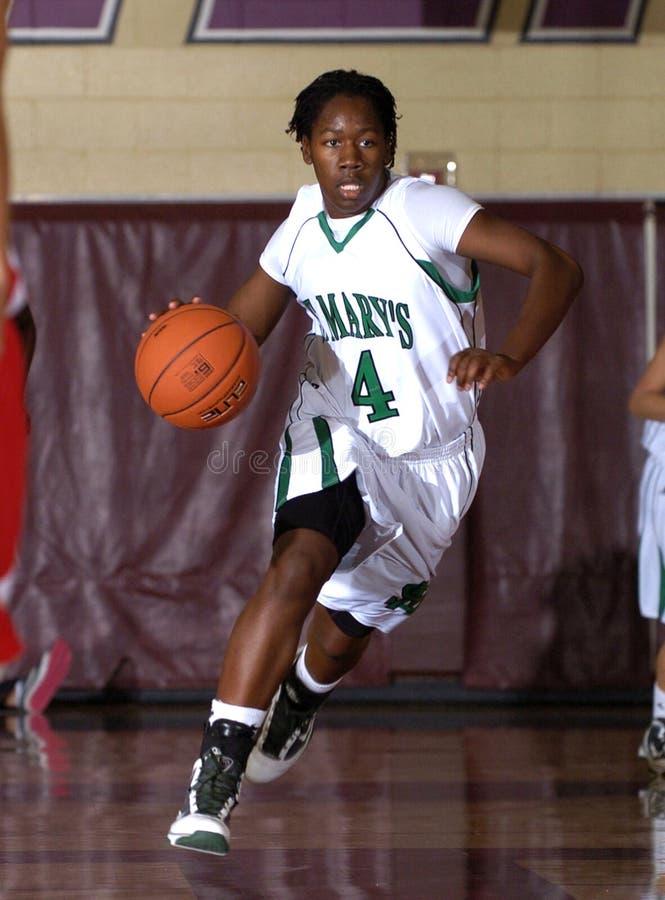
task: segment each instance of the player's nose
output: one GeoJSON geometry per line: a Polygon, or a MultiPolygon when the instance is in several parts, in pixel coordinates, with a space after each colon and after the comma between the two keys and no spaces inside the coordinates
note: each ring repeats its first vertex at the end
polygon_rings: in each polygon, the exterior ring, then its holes
{"type": "Polygon", "coordinates": [[[358,147],[353,142],[349,142],[344,145],[340,158],[340,165],[346,169],[352,169],[360,167],[362,164],[362,158],[358,147]]]}

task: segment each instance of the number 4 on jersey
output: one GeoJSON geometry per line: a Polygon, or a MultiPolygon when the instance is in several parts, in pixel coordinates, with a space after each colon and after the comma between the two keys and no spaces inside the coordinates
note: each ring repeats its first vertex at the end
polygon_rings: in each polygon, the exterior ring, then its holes
{"type": "Polygon", "coordinates": [[[376,422],[391,417],[399,415],[399,411],[388,404],[395,399],[393,392],[384,390],[379,378],[370,350],[362,350],[355,377],[352,393],[352,400],[355,406],[372,406],[372,411],[368,416],[368,422],[376,422]]]}

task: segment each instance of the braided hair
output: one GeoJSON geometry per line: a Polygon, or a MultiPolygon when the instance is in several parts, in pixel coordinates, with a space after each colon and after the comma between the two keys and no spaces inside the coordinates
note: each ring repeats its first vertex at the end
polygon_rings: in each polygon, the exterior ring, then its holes
{"type": "Polygon", "coordinates": [[[310,137],[314,123],[326,103],[337,95],[358,96],[366,98],[372,105],[382,124],[387,145],[390,151],[390,159],[389,166],[393,166],[397,142],[397,119],[395,98],[385,85],[376,77],[360,73],[355,70],[343,70],[339,69],[323,73],[300,92],[296,98],[294,114],[286,130],[286,134],[295,134],[296,142],[301,142],[303,136],[310,137]]]}

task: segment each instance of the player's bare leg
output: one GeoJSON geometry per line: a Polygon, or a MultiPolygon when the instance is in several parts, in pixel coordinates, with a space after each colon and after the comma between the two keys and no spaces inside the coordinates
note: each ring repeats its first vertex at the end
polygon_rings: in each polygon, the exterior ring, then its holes
{"type": "Polygon", "coordinates": [[[294,529],[281,536],[276,543],[268,571],[259,588],[236,620],[225,653],[217,691],[217,698],[234,705],[264,709],[270,704],[274,693],[293,661],[306,617],[311,610],[322,586],[332,573],[338,562],[337,550],[330,540],[320,533],[307,529],[294,529]]]}
{"type": "Polygon", "coordinates": [[[211,719],[206,725],[199,758],[195,762],[185,803],[169,832],[169,841],[175,846],[221,855],[227,854],[230,839],[229,822],[231,811],[237,803],[242,780],[263,713],[292,663],[304,622],[322,586],[337,565],[338,551],[334,544],[320,533],[307,529],[295,529],[285,533],[276,541],[269,569],[259,588],[238,618],[228,642],[211,719]]]}
{"type": "Polygon", "coordinates": [[[305,661],[307,668],[315,680],[323,684],[327,684],[338,681],[355,667],[364,653],[371,639],[371,632],[359,637],[349,636],[336,626],[325,608],[317,604],[307,632],[307,649],[305,661]]]}
{"type": "Polygon", "coordinates": [[[363,631],[362,635],[347,634],[336,625],[327,609],[317,604],[307,632],[307,640],[276,692],[269,710],[247,764],[247,777],[254,782],[272,781],[288,770],[303,754],[310,740],[316,715],[343,676],[355,666],[368,646],[371,634],[369,629],[364,629],[348,617],[350,629],[363,631]]]}

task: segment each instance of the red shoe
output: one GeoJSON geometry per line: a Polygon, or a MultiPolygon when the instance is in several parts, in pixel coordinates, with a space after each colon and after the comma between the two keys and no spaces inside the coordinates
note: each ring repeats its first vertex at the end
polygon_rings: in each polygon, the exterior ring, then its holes
{"type": "Polygon", "coordinates": [[[55,642],[50,649],[43,654],[37,666],[30,670],[25,679],[17,681],[16,688],[16,704],[18,709],[31,713],[41,713],[46,709],[68,672],[71,660],[71,652],[69,646],[64,640],[59,638],[55,642]]]}

